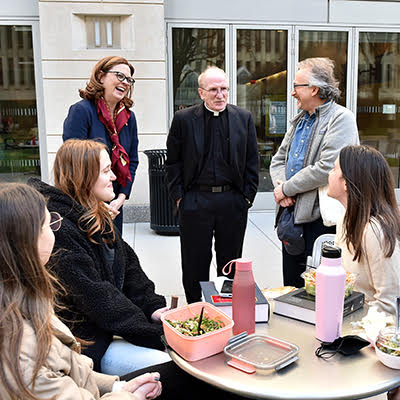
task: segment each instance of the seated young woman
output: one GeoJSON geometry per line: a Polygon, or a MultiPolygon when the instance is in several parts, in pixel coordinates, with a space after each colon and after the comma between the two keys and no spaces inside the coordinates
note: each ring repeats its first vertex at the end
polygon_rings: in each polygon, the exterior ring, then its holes
{"type": "Polygon", "coordinates": [[[117,387],[116,381],[120,378],[97,373],[92,370],[93,361],[79,353],[80,343],[76,341],[71,332],[54,314],[55,278],[47,271],[45,266],[53,249],[54,239],[53,230],[59,229],[62,219],[58,213],[48,213],[44,197],[33,188],[25,184],[3,183],[0,187],[0,218],[2,226],[0,233],[0,279],[1,283],[0,296],[0,391],[2,400],[20,399],[33,400],[56,398],[60,400],[76,399],[89,400],[101,399],[140,400],[157,397],[161,392],[160,373],[147,373],[117,387]]]}
{"type": "Polygon", "coordinates": [[[163,331],[160,319],[161,313],[167,310],[164,297],[156,294],[154,285],[145,274],[134,251],[122,238],[118,230],[114,228],[107,203],[114,198],[113,183],[115,176],[111,169],[111,163],[106,145],[96,141],[71,139],[62,145],[56,155],[54,167],[54,175],[55,187],[46,184],[37,179],[30,179],[28,183],[33,186],[48,199],[48,208],[61,214],[64,223],[55,235],[55,253],[51,260],[51,268],[66,290],[59,302],[66,307],[57,312],[76,337],[94,343],[81,351],[94,360],[94,370],[110,374],[123,375],[140,368],[165,362],[170,360],[160,340],[163,331]]]}
{"type": "Polygon", "coordinates": [[[340,201],[346,210],[343,220],[337,224],[336,244],[342,248],[342,262],[345,269],[356,274],[355,290],[364,293],[366,302],[370,306],[376,306],[378,310],[391,314],[395,314],[395,298],[400,294],[400,213],[395,197],[393,176],[389,166],[380,152],[368,146],[348,146],[342,149],[333,169],[329,175],[329,186],[328,195],[340,201]]]}

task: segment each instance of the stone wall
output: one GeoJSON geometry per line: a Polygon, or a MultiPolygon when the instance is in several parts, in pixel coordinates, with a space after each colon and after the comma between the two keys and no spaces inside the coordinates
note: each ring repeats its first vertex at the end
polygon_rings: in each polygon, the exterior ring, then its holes
{"type": "MultiPolygon", "coordinates": [[[[93,67],[98,60],[109,55],[120,55],[129,60],[135,67],[135,85],[133,97],[135,103],[132,109],[135,113],[138,122],[139,142],[139,165],[131,198],[127,203],[130,219],[135,219],[135,208],[137,208],[139,219],[143,219],[149,204],[147,159],[142,150],[157,148],[165,148],[167,121],[166,92],[166,41],[164,29],[164,0],[141,1],[129,0],[96,0],[86,1],[74,0],[67,2],[63,0],[39,0],[40,35],[43,83],[45,124],[48,154],[48,164],[51,171],[56,151],[62,143],[62,126],[70,105],[79,100],[78,89],[84,88],[93,67]],[[120,48],[102,48],[88,49],[85,17],[95,17],[120,16],[120,48]]],[[[44,179],[51,181],[51,172],[44,179]]]]}

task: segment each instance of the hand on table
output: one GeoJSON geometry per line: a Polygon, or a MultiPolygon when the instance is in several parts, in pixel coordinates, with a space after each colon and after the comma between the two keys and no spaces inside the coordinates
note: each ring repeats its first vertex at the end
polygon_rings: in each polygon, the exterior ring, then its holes
{"type": "Polygon", "coordinates": [[[124,387],[123,390],[134,394],[134,397],[139,400],[153,399],[157,397],[161,394],[162,390],[162,386],[159,380],[160,376],[158,372],[148,373],[139,376],[127,382],[124,387]]]}

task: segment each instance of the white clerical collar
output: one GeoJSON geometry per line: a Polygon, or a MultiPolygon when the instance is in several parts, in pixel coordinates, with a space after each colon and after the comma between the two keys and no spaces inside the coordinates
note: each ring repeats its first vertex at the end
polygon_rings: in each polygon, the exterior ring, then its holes
{"type": "Polygon", "coordinates": [[[213,116],[219,116],[220,113],[224,111],[225,111],[226,107],[226,106],[220,111],[216,111],[211,109],[204,103],[205,108],[212,113],[213,113],[213,116]]]}

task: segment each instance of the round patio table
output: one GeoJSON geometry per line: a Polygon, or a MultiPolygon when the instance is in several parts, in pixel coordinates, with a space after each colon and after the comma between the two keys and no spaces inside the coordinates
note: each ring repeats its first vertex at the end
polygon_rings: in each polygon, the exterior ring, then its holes
{"type": "MultiPolygon", "coordinates": [[[[351,356],[345,356],[338,354],[329,359],[317,358],[314,353],[321,343],[314,336],[316,326],[306,323],[273,314],[268,323],[256,324],[256,333],[269,335],[296,344],[299,348],[299,359],[288,366],[278,371],[272,370],[267,372],[248,374],[228,366],[226,356],[222,353],[194,362],[187,362],[171,349],[169,349],[170,356],[177,365],[190,374],[221,389],[239,394],[249,398],[265,399],[316,400],[328,399],[339,400],[362,399],[383,393],[400,385],[400,370],[391,369],[383,365],[378,359],[373,348],[368,347],[351,356]]],[[[360,320],[366,313],[366,307],[344,318],[342,336],[350,334],[352,327],[350,322],[360,320]]]]}

